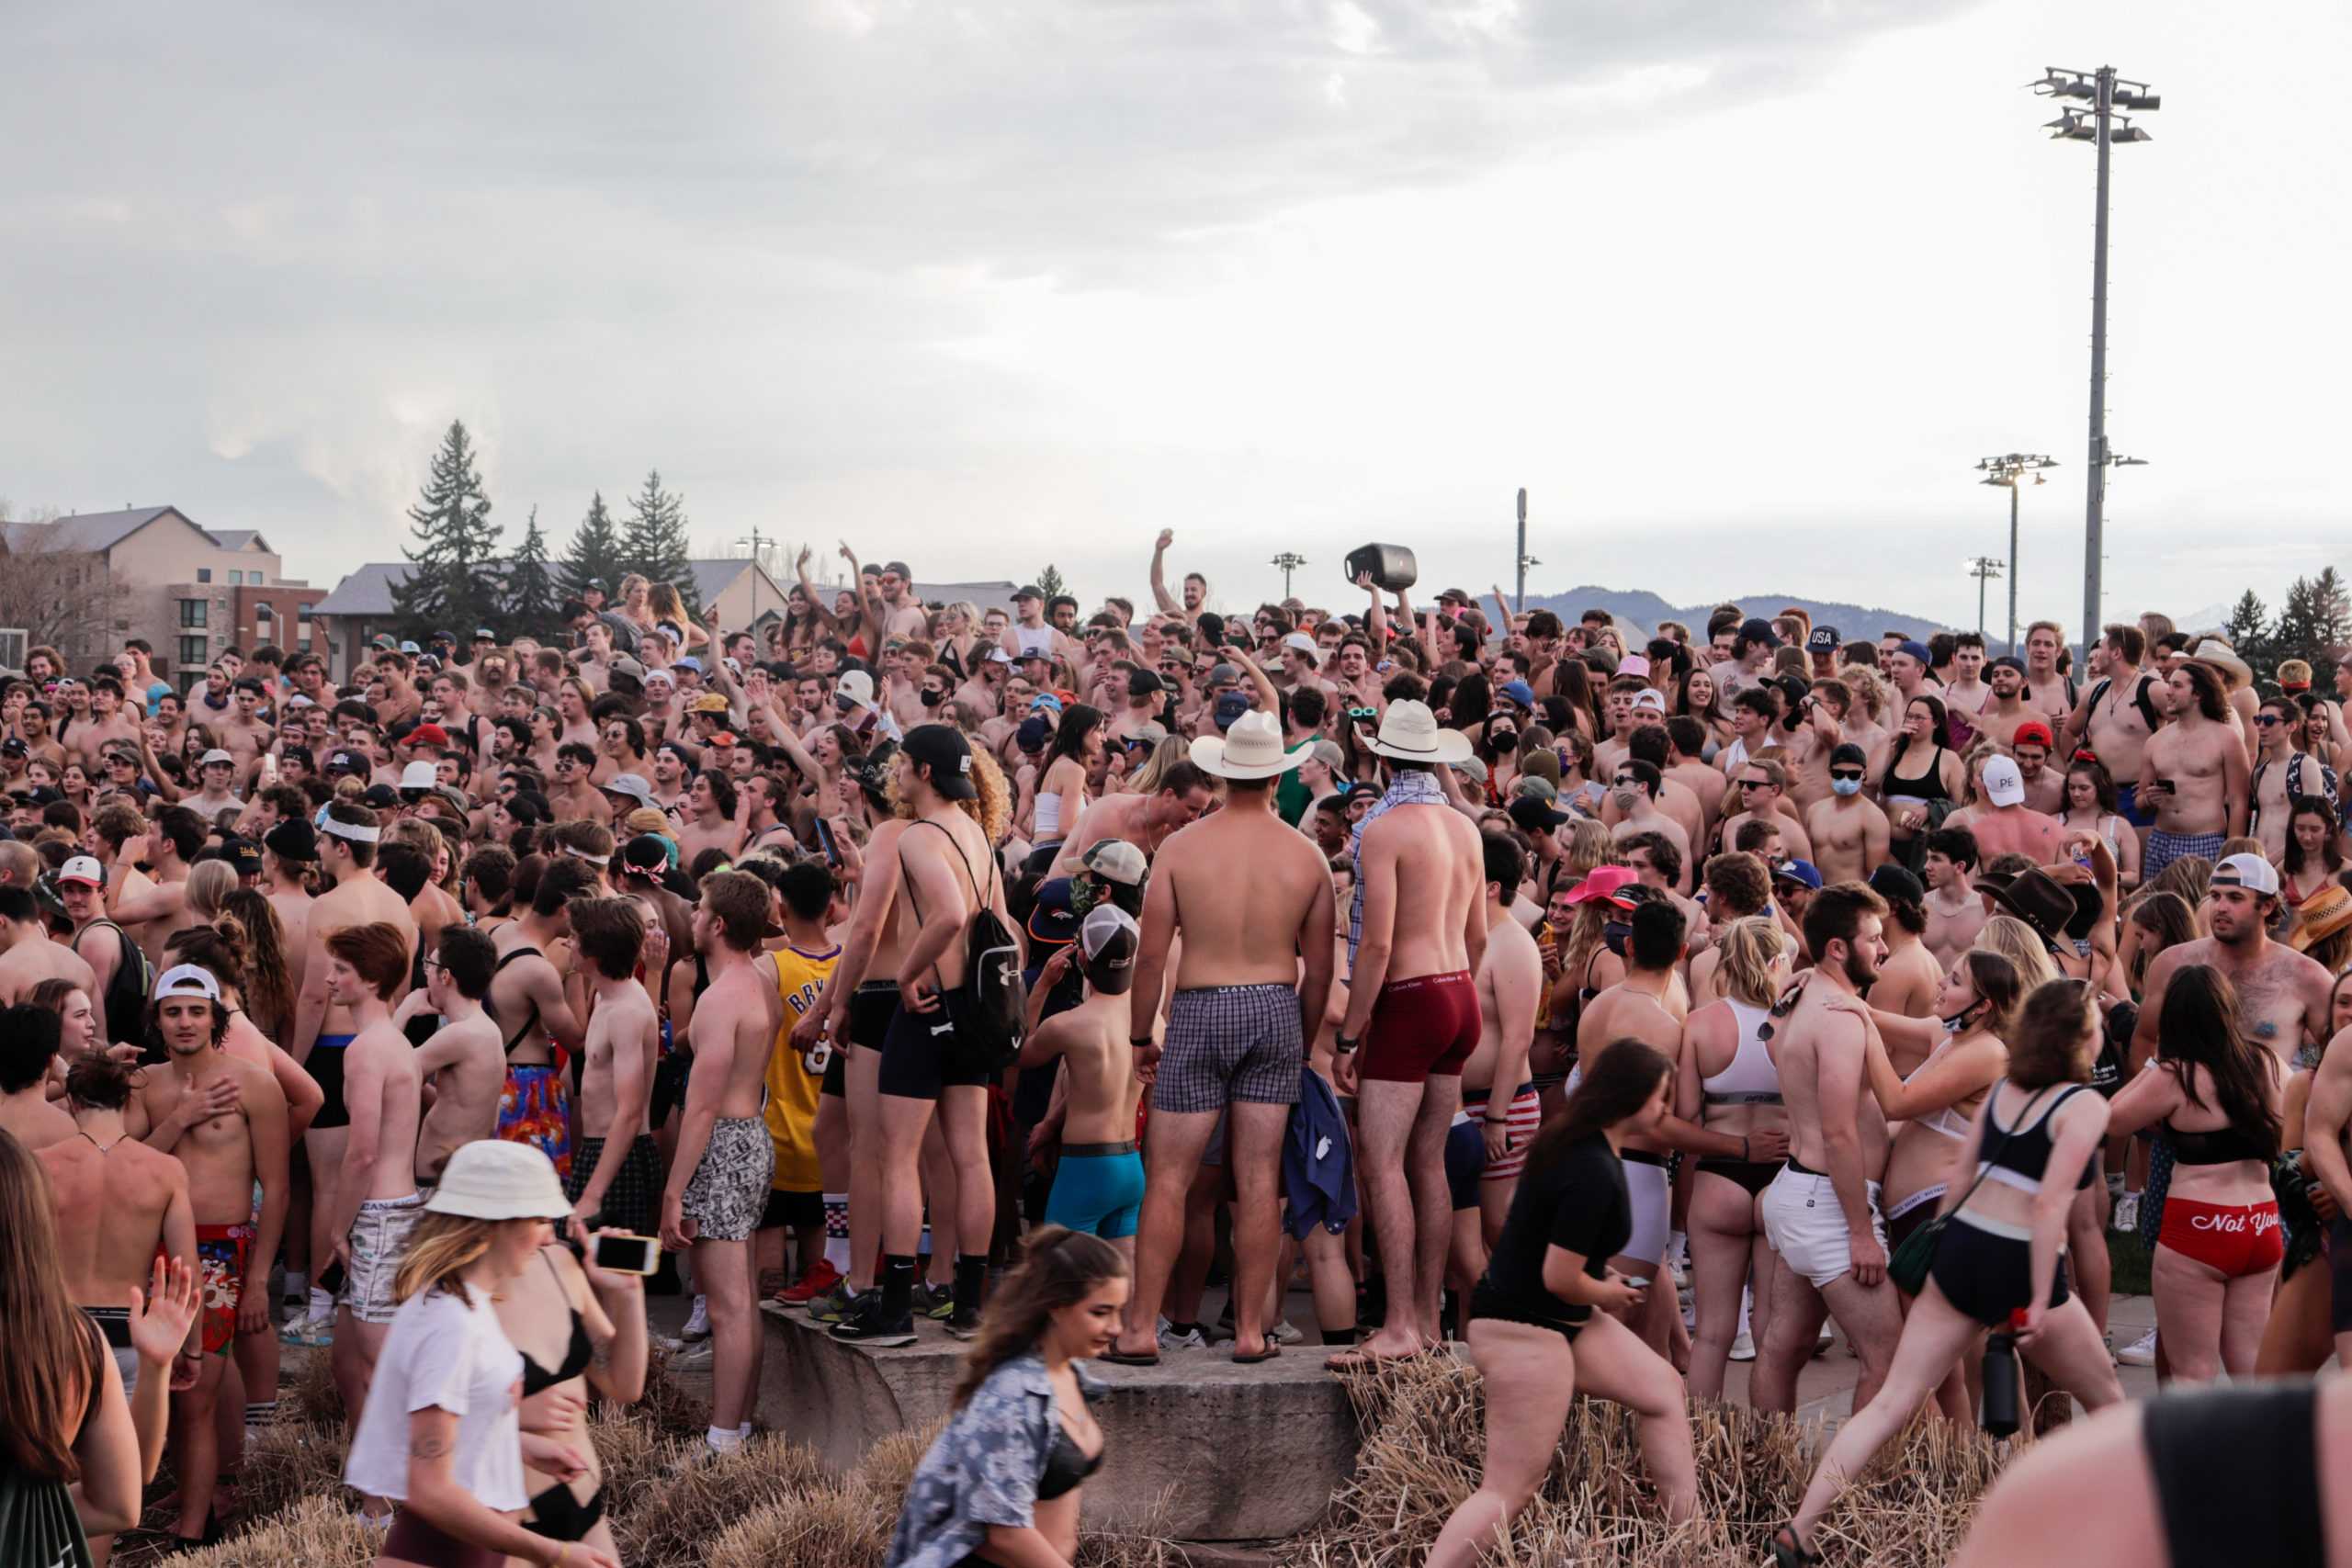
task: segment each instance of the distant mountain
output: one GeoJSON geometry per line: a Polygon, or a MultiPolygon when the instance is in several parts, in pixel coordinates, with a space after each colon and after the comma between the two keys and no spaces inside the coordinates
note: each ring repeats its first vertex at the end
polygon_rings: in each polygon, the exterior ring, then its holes
{"type": "MultiPolygon", "coordinates": [[[[1653,635],[1659,621],[1672,620],[1689,626],[1695,637],[1701,637],[1717,601],[1677,607],[1652,592],[1582,586],[1556,593],[1528,597],[1526,608],[1548,607],[1572,625],[1586,609],[1602,608],[1645,637],[1653,635]]],[[[1815,626],[1836,627],[1845,638],[1876,638],[1888,630],[1899,630],[1922,639],[1937,630],[1949,629],[1938,621],[1883,608],[1815,600],[1800,594],[1760,593],[1739,595],[1730,601],[1766,619],[1792,606],[1805,610],[1815,626]]]]}

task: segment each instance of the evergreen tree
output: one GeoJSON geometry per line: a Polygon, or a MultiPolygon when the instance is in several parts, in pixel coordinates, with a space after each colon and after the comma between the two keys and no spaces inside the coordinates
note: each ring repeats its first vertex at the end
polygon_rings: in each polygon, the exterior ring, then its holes
{"type": "Polygon", "coordinates": [[[421,640],[435,628],[466,638],[476,626],[491,622],[501,608],[494,560],[499,531],[488,521],[492,504],[483,491],[472,444],[461,422],[453,421],[434,457],[417,503],[407,512],[415,531],[416,547],[403,551],[412,566],[406,581],[392,589],[395,610],[406,633],[421,640]]]}
{"type": "Polygon", "coordinates": [[[559,634],[560,598],[556,580],[548,562],[546,536],[537,520],[536,505],[529,515],[525,536],[504,572],[503,629],[506,641],[520,634],[545,639],[559,634]]]}
{"type": "Polygon", "coordinates": [[[1054,598],[1068,593],[1069,590],[1065,580],[1055,565],[1049,562],[1037,574],[1035,584],[1049,604],[1054,598]]]}
{"type": "Polygon", "coordinates": [[[617,582],[626,569],[619,531],[598,491],[593,496],[590,507],[558,568],[558,581],[564,595],[576,597],[588,586],[601,587],[609,597],[617,599],[617,582]]]}
{"type": "Polygon", "coordinates": [[[682,496],[663,490],[657,469],[649,471],[643,489],[629,500],[631,514],[621,534],[620,555],[627,570],[642,574],[650,583],[667,581],[675,584],[690,613],[698,611],[690,562],[690,550],[682,496]]]}
{"type": "Polygon", "coordinates": [[[2245,591],[2226,619],[2222,629],[2232,647],[2240,651],[2241,657],[2248,657],[2245,650],[2263,644],[2267,638],[2268,612],[2259,598],[2249,589],[2245,591]]]}
{"type": "Polygon", "coordinates": [[[2319,627],[2320,614],[2315,585],[2311,580],[2299,577],[2292,582],[2263,659],[2257,660],[2240,652],[2259,673],[2267,676],[2277,660],[2292,658],[2316,660],[2322,656],[2314,651],[2320,645],[2319,627]]]}
{"type": "Polygon", "coordinates": [[[2312,617],[2316,651],[2309,656],[2316,665],[2333,657],[2352,639],[2352,595],[2347,595],[2346,586],[2335,567],[2329,566],[2312,581],[2312,617]]]}

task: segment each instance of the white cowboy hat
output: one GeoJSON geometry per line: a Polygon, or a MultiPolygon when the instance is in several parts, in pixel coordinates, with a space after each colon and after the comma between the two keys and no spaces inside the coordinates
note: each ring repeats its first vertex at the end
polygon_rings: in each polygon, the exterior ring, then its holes
{"type": "Polygon", "coordinates": [[[1469,739],[1459,731],[1439,728],[1430,708],[1420,701],[1407,699],[1391,704],[1384,716],[1378,735],[1372,747],[1375,754],[1406,761],[1449,764],[1459,762],[1473,754],[1469,739]]]}
{"type": "Polygon", "coordinates": [[[1292,770],[1308,753],[1304,747],[1297,752],[1285,752],[1279,725],[1271,714],[1250,712],[1236,719],[1224,738],[1202,737],[1191,741],[1190,759],[1205,772],[1227,779],[1253,780],[1273,777],[1292,770]]]}
{"type": "Polygon", "coordinates": [[[2237,684],[2251,684],[2254,679],[2253,671],[2227,645],[2216,639],[2208,637],[2199,642],[2189,655],[2193,660],[2211,665],[2230,675],[2237,684]]]}

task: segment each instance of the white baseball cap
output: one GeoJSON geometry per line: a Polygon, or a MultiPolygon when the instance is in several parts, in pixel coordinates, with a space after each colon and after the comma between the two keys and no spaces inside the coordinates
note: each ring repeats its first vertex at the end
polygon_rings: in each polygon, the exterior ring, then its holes
{"type": "Polygon", "coordinates": [[[2210,879],[2211,886],[2240,886],[2258,895],[2278,896],[2280,891],[2280,883],[2276,869],[2266,857],[2249,852],[2242,852],[2223,857],[2216,865],[2210,879]]]}
{"type": "Polygon", "coordinates": [[[405,764],[398,786],[401,791],[424,791],[433,789],[438,783],[436,764],[429,761],[418,760],[405,764]]]}
{"type": "Polygon", "coordinates": [[[836,695],[849,697],[856,705],[865,706],[873,701],[875,688],[872,677],[864,671],[853,670],[843,673],[836,683],[836,695]]]}
{"type": "Polygon", "coordinates": [[[232,755],[225,750],[215,748],[205,752],[199,760],[199,768],[219,764],[233,766],[235,761],[232,755]]]}
{"type": "Polygon", "coordinates": [[[158,977],[153,994],[156,998],[175,995],[199,995],[218,1004],[222,998],[217,977],[209,970],[196,964],[181,964],[166,970],[158,977]]]}
{"type": "Polygon", "coordinates": [[[101,888],[106,885],[106,874],[101,864],[94,856],[81,855],[69,858],[58,872],[56,879],[59,884],[77,883],[101,888]]]}
{"type": "Polygon", "coordinates": [[[1989,800],[1996,806],[2012,806],[2023,804],[2027,796],[2019,768],[2014,760],[2005,756],[1996,756],[1985,762],[1982,774],[1983,786],[1989,800]]]}

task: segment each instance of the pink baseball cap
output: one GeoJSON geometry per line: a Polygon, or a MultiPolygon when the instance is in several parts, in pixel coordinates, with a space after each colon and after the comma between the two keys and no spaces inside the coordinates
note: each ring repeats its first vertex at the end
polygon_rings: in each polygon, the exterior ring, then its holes
{"type": "Polygon", "coordinates": [[[1640,677],[1647,677],[1651,672],[1650,661],[1644,656],[1636,654],[1627,656],[1619,661],[1614,673],[1620,675],[1640,677]]]}

